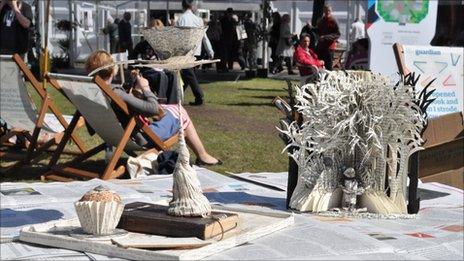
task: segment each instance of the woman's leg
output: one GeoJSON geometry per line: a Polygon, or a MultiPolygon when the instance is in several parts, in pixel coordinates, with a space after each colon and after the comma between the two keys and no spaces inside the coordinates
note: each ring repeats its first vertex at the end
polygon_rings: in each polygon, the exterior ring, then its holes
{"type": "Polygon", "coordinates": [[[188,145],[193,151],[197,157],[198,158],[202,161],[208,164],[214,164],[218,162],[218,160],[209,154],[207,152],[193,124],[193,122],[191,122],[185,130],[185,133],[186,141],[188,145]]]}

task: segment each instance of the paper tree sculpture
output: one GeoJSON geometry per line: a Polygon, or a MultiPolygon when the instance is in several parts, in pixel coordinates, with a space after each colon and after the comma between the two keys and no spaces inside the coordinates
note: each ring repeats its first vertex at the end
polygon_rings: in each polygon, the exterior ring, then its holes
{"type": "Polygon", "coordinates": [[[297,110],[303,118],[301,126],[294,122],[285,125],[281,131],[289,140],[286,150],[291,147],[296,148],[290,155],[298,165],[298,182],[290,201],[290,208],[302,211],[321,212],[342,206],[343,186],[347,183],[343,174],[349,168],[354,169],[357,191],[362,191],[357,204],[359,208],[366,208],[368,212],[382,214],[407,214],[406,195],[409,157],[415,152],[422,149],[421,134],[427,123],[426,107],[433,101],[429,99],[432,92],[425,88],[419,95],[414,86],[418,79],[411,75],[401,78],[397,84],[392,84],[389,78],[367,72],[360,73],[339,71],[321,74],[321,81],[314,84],[308,84],[296,89],[295,97],[297,110]]]}
{"type": "MultiPolygon", "coordinates": [[[[168,68],[175,71],[180,78],[179,70],[196,66],[195,59],[193,51],[200,45],[207,28],[175,27],[165,27],[160,29],[154,28],[143,30],[142,33],[154,50],[162,54],[166,60],[153,62],[154,67],[163,68],[168,68]]],[[[173,175],[173,198],[169,204],[168,214],[173,216],[196,217],[200,216],[205,217],[211,213],[211,207],[209,201],[203,194],[195,169],[190,165],[189,160],[190,155],[187,147],[183,128],[181,127],[179,133],[179,140],[178,157],[173,175]]],[[[179,115],[181,126],[183,121],[181,106],[183,98],[183,91],[182,84],[178,83],[179,108],[179,115]]]]}

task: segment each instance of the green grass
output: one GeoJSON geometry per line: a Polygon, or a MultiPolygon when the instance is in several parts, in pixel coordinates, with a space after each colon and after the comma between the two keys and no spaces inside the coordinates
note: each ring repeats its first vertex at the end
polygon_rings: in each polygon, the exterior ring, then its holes
{"type": "MultiPolygon", "coordinates": [[[[284,81],[265,79],[254,79],[234,82],[217,82],[201,85],[205,94],[206,105],[199,107],[185,106],[191,117],[208,152],[224,161],[224,165],[211,167],[212,170],[222,173],[231,172],[277,172],[286,170],[288,158],[281,152],[284,145],[278,136],[278,132],[275,127],[281,115],[271,103],[272,99],[276,96],[286,96],[286,85],[284,81]]],[[[64,114],[73,114],[75,109],[61,94],[52,88],[48,88],[53,100],[64,114]]],[[[85,142],[88,147],[97,145],[101,140],[98,135],[90,136],[84,127],[79,130],[78,134],[85,142]]],[[[37,176],[43,167],[27,167],[28,173],[24,178],[37,176]]],[[[186,93],[185,105],[194,100],[189,88],[186,93]]],[[[93,159],[98,163],[103,157],[102,153],[93,159]]],[[[39,162],[42,166],[47,164],[50,157],[39,162]]],[[[60,161],[64,162],[70,159],[66,156],[60,161]]],[[[3,176],[2,180],[11,179],[3,176]]],[[[37,97],[32,96],[37,102],[37,97]]],[[[192,155],[192,161],[196,157],[192,155]]]]}
{"type": "MultiPolygon", "coordinates": [[[[220,158],[226,163],[222,166],[218,166],[211,169],[220,172],[245,172],[284,171],[287,167],[287,157],[281,153],[284,144],[278,137],[278,133],[275,126],[281,116],[271,102],[275,96],[286,96],[286,83],[282,81],[263,79],[253,79],[255,80],[232,82],[219,82],[202,85],[206,99],[206,108],[195,108],[187,107],[202,139],[206,147],[211,154],[220,158]]],[[[193,100],[191,92],[187,91],[186,100],[193,100]]]]}

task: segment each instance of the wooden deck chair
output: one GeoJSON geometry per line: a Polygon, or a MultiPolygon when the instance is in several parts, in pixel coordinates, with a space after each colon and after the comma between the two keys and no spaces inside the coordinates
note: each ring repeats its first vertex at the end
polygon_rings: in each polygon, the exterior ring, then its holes
{"type": "Polygon", "coordinates": [[[300,63],[296,62],[296,66],[298,67],[300,74],[300,86],[317,79],[318,74],[320,71],[320,69],[313,65],[304,65],[300,63]],[[312,73],[308,75],[302,76],[300,71],[306,69],[311,69],[312,73]]]}
{"type": "Polygon", "coordinates": [[[49,179],[61,181],[71,181],[70,177],[91,178],[112,179],[121,176],[125,171],[124,165],[117,166],[123,151],[130,153],[137,151],[146,151],[147,149],[136,144],[131,138],[131,134],[136,127],[141,129],[153,143],[155,147],[148,151],[161,151],[166,150],[177,142],[178,137],[175,135],[164,142],[156,135],[152,131],[148,126],[142,123],[137,115],[132,115],[129,110],[127,105],[98,75],[93,79],[90,77],[53,74],[49,74],[49,82],[56,88],[60,89],[77,109],[76,113],[71,121],[70,126],[66,131],[64,136],[49,164],[50,171],[43,176],[43,179],[49,179]],[[81,114],[86,121],[99,136],[103,139],[103,143],[91,149],[86,153],[77,157],[66,164],[59,166],[56,165],[61,153],[68,140],[77,120],[81,114]],[[71,166],[78,164],[105,149],[106,145],[117,147],[116,148],[111,158],[108,162],[102,174],[79,169],[71,166]],[[113,109],[112,104],[120,109],[127,117],[127,126],[123,129],[113,109]]]}
{"type": "MultiPolygon", "coordinates": [[[[8,124],[12,126],[12,130],[0,137],[0,143],[2,147],[12,145],[8,140],[13,137],[23,138],[30,142],[27,148],[27,153],[19,161],[5,169],[6,173],[22,165],[29,163],[34,159],[38,159],[40,155],[51,147],[59,143],[64,133],[63,131],[57,131],[47,125],[44,119],[49,109],[65,130],[68,126],[68,124],[60,111],[50,98],[47,92],[37,80],[19,55],[16,54],[12,56],[6,56],[2,55],[0,58],[1,85],[0,90],[0,117],[8,124]],[[28,93],[26,86],[26,80],[30,83],[41,99],[41,108],[37,111],[28,93]],[[38,144],[38,139],[41,131],[52,133],[52,139],[41,145],[38,144]]],[[[75,135],[71,133],[71,137],[81,152],[85,151],[84,143],[75,135]]],[[[18,158],[11,153],[3,150],[0,154],[1,158],[18,158]]]]}

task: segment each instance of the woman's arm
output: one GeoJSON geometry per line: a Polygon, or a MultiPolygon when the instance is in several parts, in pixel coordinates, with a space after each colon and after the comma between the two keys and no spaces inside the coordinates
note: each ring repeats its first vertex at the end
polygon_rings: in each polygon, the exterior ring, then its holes
{"type": "Polygon", "coordinates": [[[147,80],[141,76],[137,74],[137,83],[134,88],[141,92],[143,97],[139,98],[135,97],[132,93],[126,93],[123,88],[115,88],[114,90],[118,96],[120,96],[127,104],[131,110],[144,116],[148,116],[148,117],[157,115],[161,112],[155,94],[151,91],[147,80]]]}
{"type": "Polygon", "coordinates": [[[153,116],[159,114],[159,107],[157,102],[156,97],[151,91],[147,90],[143,90],[143,95],[145,99],[140,99],[129,93],[126,93],[124,89],[120,88],[114,88],[114,92],[126,102],[129,107],[131,111],[146,116],[153,116]]]}

